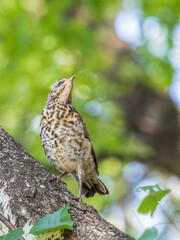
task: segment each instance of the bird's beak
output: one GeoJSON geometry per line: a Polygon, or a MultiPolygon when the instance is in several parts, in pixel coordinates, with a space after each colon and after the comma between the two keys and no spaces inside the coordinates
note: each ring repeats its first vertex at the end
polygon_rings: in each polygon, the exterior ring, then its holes
{"type": "Polygon", "coordinates": [[[75,75],[65,81],[63,84],[65,84],[65,85],[70,82],[72,85],[73,83],[73,81],[75,77],[75,75]]]}
{"type": "Polygon", "coordinates": [[[72,81],[72,83],[75,78],[75,75],[73,76],[69,79],[68,80],[68,81],[72,81]]]}

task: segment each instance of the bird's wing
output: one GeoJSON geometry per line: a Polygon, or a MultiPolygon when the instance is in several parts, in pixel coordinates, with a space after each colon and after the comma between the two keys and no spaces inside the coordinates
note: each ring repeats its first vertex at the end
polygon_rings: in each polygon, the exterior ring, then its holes
{"type": "Polygon", "coordinates": [[[98,165],[96,155],[95,150],[92,144],[88,131],[84,122],[82,118],[78,112],[74,109],[75,111],[78,115],[79,120],[81,121],[83,125],[83,128],[85,139],[86,137],[89,141],[91,145],[91,150],[95,164],[95,168],[98,174],[99,174],[98,169],[98,165]]]}
{"type": "Polygon", "coordinates": [[[91,149],[92,153],[95,163],[96,168],[98,169],[98,165],[96,155],[95,150],[93,146],[88,132],[86,126],[84,122],[83,121],[85,136],[85,138],[89,139],[89,140],[91,144],[91,149]]]}

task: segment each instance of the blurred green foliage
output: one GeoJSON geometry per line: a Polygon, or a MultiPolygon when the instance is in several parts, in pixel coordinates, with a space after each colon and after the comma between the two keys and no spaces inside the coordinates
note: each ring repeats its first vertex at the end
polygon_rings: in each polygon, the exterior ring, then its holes
{"type": "MultiPolygon", "coordinates": [[[[73,99],[73,104],[85,121],[98,157],[103,160],[99,162],[100,168],[100,174],[110,190],[110,196],[103,198],[97,195],[92,199],[84,200],[101,211],[107,206],[111,207],[113,202],[125,204],[125,197],[133,184],[123,177],[123,170],[127,162],[151,155],[151,148],[141,141],[133,134],[127,133],[126,128],[126,120],[123,111],[116,100],[126,95],[132,91],[135,85],[142,83],[163,92],[167,92],[170,85],[173,73],[173,68],[168,57],[169,51],[173,45],[172,38],[173,30],[179,20],[180,3],[176,0],[147,1],[143,0],[132,1],[108,0],[79,0],[75,1],[69,0],[64,1],[52,0],[0,0],[0,124],[25,147],[27,151],[54,173],[58,173],[47,161],[42,149],[39,134],[39,123],[41,112],[44,106],[52,84],[63,77],[69,77],[75,74],[76,78],[74,82],[73,99]],[[124,9],[135,9],[140,12],[142,43],[137,47],[133,47],[122,41],[116,35],[114,29],[114,20],[118,11],[124,9]],[[153,15],[159,24],[164,35],[168,46],[164,55],[160,57],[152,53],[150,40],[146,38],[143,29],[144,22],[153,15]]],[[[77,190],[75,182],[67,177],[68,188],[75,194],[77,190]]],[[[132,227],[130,226],[127,231],[132,232],[132,227]]]]}
{"type": "MultiPolygon", "coordinates": [[[[45,1],[41,0],[35,1],[1,1],[0,3],[0,25],[1,79],[0,112],[2,126],[24,145],[27,150],[39,161],[48,164],[42,151],[37,124],[38,120],[37,116],[41,114],[42,109],[44,106],[51,86],[56,80],[76,74],[76,78],[73,95],[73,103],[78,111],[82,114],[86,123],[96,150],[97,154],[120,154],[130,159],[144,152],[143,147],[139,148],[133,139],[125,134],[125,126],[123,113],[113,100],[114,96],[118,96],[121,88],[120,83],[113,83],[112,79],[107,77],[105,71],[113,67],[114,61],[113,52],[108,47],[111,48],[111,43],[106,49],[105,45],[110,43],[107,37],[111,34],[110,38],[114,38],[119,42],[113,31],[113,21],[118,8],[122,7],[118,0],[112,4],[106,0],[102,6],[99,1],[84,1],[76,3],[72,1],[45,1]],[[93,112],[96,107],[95,113],[91,113],[87,104],[87,112],[85,109],[86,103],[90,103],[89,105],[93,112]],[[106,27],[106,23],[110,25],[106,27]]],[[[132,59],[126,60],[125,58],[124,64],[133,64],[132,59]]],[[[127,74],[132,73],[129,70],[127,74]]],[[[127,84],[126,82],[121,85],[127,84]]]]}
{"type": "Polygon", "coordinates": [[[150,229],[147,229],[140,238],[137,239],[139,240],[154,240],[155,239],[157,235],[157,231],[155,227],[154,227],[150,229]]]}

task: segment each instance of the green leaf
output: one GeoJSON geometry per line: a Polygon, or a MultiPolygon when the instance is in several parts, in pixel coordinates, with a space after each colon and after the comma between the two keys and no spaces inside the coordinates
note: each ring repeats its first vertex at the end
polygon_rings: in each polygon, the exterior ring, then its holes
{"type": "Polygon", "coordinates": [[[1,236],[0,235],[0,240],[18,240],[24,233],[24,231],[20,229],[16,229],[12,231],[5,235],[1,236]]]}
{"type": "Polygon", "coordinates": [[[155,193],[159,191],[166,191],[168,193],[171,191],[169,189],[163,190],[160,188],[158,184],[151,186],[147,186],[139,187],[135,190],[139,192],[142,191],[144,191],[150,193],[154,193],[155,191],[155,193]]]}
{"type": "Polygon", "coordinates": [[[47,231],[39,234],[39,235],[34,237],[33,240],[50,240],[48,239],[55,240],[60,240],[64,239],[64,231],[62,230],[49,230],[51,231],[47,231]]]}
{"type": "Polygon", "coordinates": [[[153,216],[154,212],[155,211],[159,201],[167,194],[171,191],[168,189],[164,190],[159,187],[159,185],[155,185],[153,186],[145,186],[137,188],[138,193],[139,192],[142,191],[146,191],[144,192],[149,193],[147,197],[145,197],[143,201],[141,203],[138,209],[138,213],[139,212],[144,214],[151,213],[151,216],[153,216]]]}
{"type": "Polygon", "coordinates": [[[157,229],[154,227],[150,229],[148,229],[140,236],[141,237],[136,240],[154,240],[157,235],[157,229]]]}
{"type": "Polygon", "coordinates": [[[68,212],[68,206],[66,206],[66,207],[51,214],[47,214],[44,218],[40,219],[37,224],[33,227],[31,229],[29,233],[34,234],[32,235],[37,235],[43,232],[45,232],[51,230],[66,229],[73,230],[73,222],[68,212]]]}
{"type": "Polygon", "coordinates": [[[153,199],[152,199],[150,195],[145,198],[144,199],[141,203],[138,209],[138,211],[139,213],[148,214],[150,211],[151,215],[152,216],[156,208],[158,203],[153,199]]]}

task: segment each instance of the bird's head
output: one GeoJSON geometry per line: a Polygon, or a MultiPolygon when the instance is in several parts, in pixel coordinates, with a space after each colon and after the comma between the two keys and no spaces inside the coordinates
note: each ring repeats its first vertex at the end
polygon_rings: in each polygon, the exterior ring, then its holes
{"type": "Polygon", "coordinates": [[[66,104],[70,104],[72,100],[72,95],[73,81],[75,77],[76,76],[71,76],[73,77],[69,78],[70,79],[64,78],[59,81],[52,86],[52,89],[50,93],[48,98],[48,102],[53,101],[58,101],[60,103],[66,104]]]}

